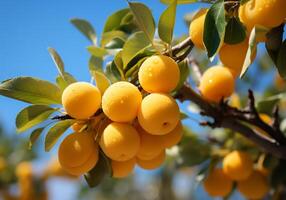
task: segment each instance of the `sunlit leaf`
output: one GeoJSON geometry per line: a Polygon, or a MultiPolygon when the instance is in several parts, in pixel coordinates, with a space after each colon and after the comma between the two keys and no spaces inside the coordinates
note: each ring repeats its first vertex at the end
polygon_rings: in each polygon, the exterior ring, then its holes
{"type": "Polygon", "coordinates": [[[49,46],[48,50],[52,59],[53,59],[54,63],[56,66],[60,75],[62,76],[65,70],[64,68],[64,64],[60,56],[55,49],[54,49],[50,47],[49,46]]]}
{"type": "Polygon", "coordinates": [[[62,91],[70,84],[76,82],[76,79],[70,74],[66,72],[64,72],[62,77],[61,75],[57,76],[56,81],[56,82],[58,86],[62,91]]]}
{"type": "Polygon", "coordinates": [[[61,104],[61,90],[55,85],[47,81],[46,81],[31,77],[19,77],[11,79],[5,81],[0,84],[0,95],[6,96],[11,98],[30,103],[35,104],[41,104],[45,105],[56,104],[61,104]]]}
{"type": "Polygon", "coordinates": [[[180,75],[180,79],[178,84],[176,88],[175,87],[175,91],[179,90],[184,84],[186,80],[189,76],[190,75],[190,71],[189,67],[188,62],[189,61],[185,60],[179,63],[180,75]]]}
{"type": "Polygon", "coordinates": [[[125,8],[125,9],[120,10],[116,12],[109,16],[106,22],[104,27],[104,31],[102,32],[108,32],[114,30],[116,30],[119,26],[120,28],[121,21],[123,17],[129,13],[130,13],[130,9],[129,8],[125,8]]]}
{"type": "Polygon", "coordinates": [[[107,55],[108,53],[105,49],[98,47],[93,46],[89,46],[88,48],[87,46],[87,49],[91,55],[95,56],[96,57],[103,57],[107,55]]]}
{"type": "Polygon", "coordinates": [[[102,47],[106,47],[108,44],[114,40],[119,39],[123,41],[125,41],[127,38],[126,34],[122,31],[116,30],[112,31],[111,31],[103,33],[101,41],[101,45],[102,47]]]}
{"type": "Polygon", "coordinates": [[[172,41],[174,28],[176,16],[177,0],[174,0],[172,4],[164,11],[160,17],[159,21],[158,28],[159,37],[165,42],[169,44],[171,44],[172,41]]]}
{"type": "Polygon", "coordinates": [[[73,19],[71,19],[71,23],[82,33],[86,36],[87,40],[88,39],[95,45],[97,44],[97,40],[95,31],[91,24],[87,21],[83,19],[79,19],[75,18],[73,19]]]}
{"type": "Polygon", "coordinates": [[[225,14],[224,4],[224,0],[218,0],[211,6],[206,15],[204,26],[203,40],[208,53],[208,57],[213,57],[217,52],[217,51],[224,40],[225,29],[226,25],[225,14]]]}
{"type": "Polygon", "coordinates": [[[32,105],[25,108],[19,112],[16,118],[16,122],[17,132],[21,132],[25,131],[30,128],[46,120],[50,115],[56,111],[56,109],[50,107],[45,105],[32,105]]]}
{"type": "Polygon", "coordinates": [[[37,140],[43,131],[45,127],[41,127],[39,128],[38,128],[32,131],[31,135],[30,133],[29,149],[31,149],[34,144],[37,140]]]}
{"type": "MultiPolygon", "coordinates": [[[[178,4],[188,4],[198,2],[201,0],[177,0],[178,4]]],[[[161,2],[165,4],[169,4],[173,3],[173,0],[160,0],[161,2]]]]}
{"type": "Polygon", "coordinates": [[[55,144],[63,133],[76,121],[72,120],[63,120],[58,122],[53,126],[51,127],[46,136],[45,141],[45,151],[49,151],[55,144]]]}
{"type": "Polygon", "coordinates": [[[155,32],[155,22],[151,12],[149,8],[145,5],[141,3],[137,2],[128,2],[130,8],[132,12],[135,17],[137,23],[140,30],[144,32],[147,38],[152,45],[153,41],[153,40],[155,32]]]}

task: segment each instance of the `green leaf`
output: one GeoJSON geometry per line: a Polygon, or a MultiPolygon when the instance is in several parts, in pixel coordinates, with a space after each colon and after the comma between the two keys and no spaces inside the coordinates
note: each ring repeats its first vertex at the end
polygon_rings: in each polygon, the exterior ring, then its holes
{"type": "Polygon", "coordinates": [[[187,78],[189,77],[190,71],[188,63],[188,60],[185,59],[185,60],[179,63],[180,75],[180,79],[178,84],[175,89],[175,91],[179,90],[184,84],[187,78]]]}
{"type": "Polygon", "coordinates": [[[61,90],[62,91],[70,84],[76,82],[76,79],[70,74],[66,72],[64,72],[62,77],[61,75],[57,76],[56,81],[56,82],[58,86],[61,90]]]}
{"type": "Polygon", "coordinates": [[[0,84],[0,95],[1,95],[22,101],[29,103],[36,104],[50,105],[51,104],[61,104],[61,92],[59,88],[55,85],[47,81],[42,80],[31,77],[19,77],[11,79],[5,81],[0,84]]]}
{"type": "Polygon", "coordinates": [[[87,49],[91,55],[95,56],[96,57],[103,57],[107,55],[108,53],[105,49],[98,47],[93,46],[89,46],[88,48],[87,46],[87,49]]]}
{"type": "Polygon", "coordinates": [[[117,29],[119,27],[120,27],[121,22],[122,18],[128,14],[129,12],[130,14],[130,10],[129,8],[125,8],[125,9],[120,10],[116,12],[109,16],[106,22],[104,27],[104,31],[102,32],[107,32],[117,29]]]}
{"type": "Polygon", "coordinates": [[[138,52],[146,48],[150,44],[146,36],[143,32],[136,32],[130,36],[123,47],[122,53],[123,67],[124,65],[124,69],[130,61],[138,54],[138,52]]]}
{"type": "Polygon", "coordinates": [[[239,20],[238,18],[232,17],[228,22],[226,28],[224,40],[225,43],[230,44],[237,44],[244,41],[246,37],[246,33],[244,28],[242,24],[239,20]]]}
{"type": "Polygon", "coordinates": [[[164,11],[160,17],[159,21],[158,28],[159,37],[165,42],[169,44],[171,44],[173,36],[173,32],[175,23],[176,16],[177,0],[174,0],[172,4],[164,11]]]}
{"type": "Polygon", "coordinates": [[[18,133],[25,131],[30,128],[44,121],[49,118],[50,115],[56,111],[56,109],[50,107],[45,105],[32,105],[25,108],[19,112],[16,118],[16,122],[17,132],[20,132],[18,133]]]}
{"type": "Polygon", "coordinates": [[[65,70],[64,68],[64,64],[60,56],[55,49],[54,49],[50,47],[48,49],[50,55],[54,62],[54,63],[56,66],[60,75],[62,76],[65,70]]]}
{"type": "Polygon", "coordinates": [[[89,186],[90,187],[92,188],[98,186],[107,175],[111,176],[112,173],[111,166],[109,159],[103,154],[105,153],[100,152],[99,157],[99,159],[95,167],[90,171],[86,174],[85,173],[84,177],[89,186]]]}
{"type": "Polygon", "coordinates": [[[102,95],[108,87],[109,87],[110,83],[109,79],[107,78],[103,72],[102,67],[102,62],[103,62],[101,58],[95,57],[92,56],[89,61],[89,69],[92,76],[95,79],[97,87],[98,87],[102,95]]]}
{"type": "Polygon", "coordinates": [[[204,26],[203,40],[208,53],[208,57],[213,57],[217,52],[221,44],[223,43],[224,39],[225,29],[226,25],[225,14],[224,4],[224,0],[218,0],[211,6],[206,15],[204,26]]]}
{"type": "Polygon", "coordinates": [[[151,12],[149,8],[145,5],[141,3],[137,2],[128,2],[130,8],[135,18],[137,23],[140,30],[143,31],[150,42],[152,45],[155,32],[155,22],[151,12]]]}
{"type": "Polygon", "coordinates": [[[49,151],[55,144],[60,137],[75,121],[76,120],[63,120],[58,122],[52,127],[51,127],[46,136],[45,141],[45,151],[49,151]]]}
{"type": "Polygon", "coordinates": [[[276,66],[280,75],[283,79],[286,79],[286,41],[285,39],[280,47],[277,59],[277,63],[276,66]]]}
{"type": "Polygon", "coordinates": [[[273,112],[272,111],[275,105],[277,105],[277,104],[281,99],[285,99],[286,97],[286,93],[281,93],[273,96],[272,96],[264,98],[263,99],[263,100],[258,102],[257,104],[257,108],[259,112],[264,113],[269,113],[269,111],[273,112]]]}
{"type": "Polygon", "coordinates": [[[101,47],[105,47],[114,40],[119,39],[122,41],[125,41],[127,37],[125,33],[123,31],[115,30],[114,31],[104,32],[102,36],[101,43],[101,47]]]}
{"type": "MultiPolygon", "coordinates": [[[[199,0],[177,0],[177,4],[189,4],[197,2],[199,2],[199,0]]],[[[173,2],[173,0],[161,0],[159,1],[165,4],[172,4],[173,2]]]]}
{"type": "Polygon", "coordinates": [[[112,63],[108,63],[106,66],[106,74],[109,79],[112,82],[110,83],[114,83],[117,82],[121,80],[121,76],[119,71],[118,70],[117,66],[116,66],[115,62],[110,62],[112,63]]]}
{"type": "Polygon", "coordinates": [[[88,39],[95,45],[97,44],[97,40],[95,31],[91,24],[87,21],[83,19],[79,19],[75,18],[73,19],[71,19],[71,23],[83,34],[85,35],[87,39],[88,39]]]}
{"type": "Polygon", "coordinates": [[[245,58],[244,62],[240,76],[240,78],[242,78],[246,72],[248,68],[251,64],[252,63],[252,59],[255,55],[257,50],[257,38],[261,38],[263,36],[267,33],[268,29],[262,28],[264,27],[259,27],[255,26],[252,30],[250,34],[249,41],[249,45],[245,58]]]}
{"type": "Polygon", "coordinates": [[[31,149],[34,144],[37,140],[43,131],[45,127],[41,127],[39,128],[38,128],[32,131],[31,136],[30,134],[29,149],[31,149]]]}

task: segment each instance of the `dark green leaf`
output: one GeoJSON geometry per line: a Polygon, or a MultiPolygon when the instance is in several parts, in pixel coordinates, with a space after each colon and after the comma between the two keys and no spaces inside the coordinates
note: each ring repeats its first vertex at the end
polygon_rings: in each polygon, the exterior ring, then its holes
{"type": "Polygon", "coordinates": [[[153,41],[153,40],[155,32],[155,22],[151,12],[149,8],[145,5],[141,3],[137,2],[128,2],[130,8],[135,18],[139,28],[140,28],[140,30],[144,32],[147,38],[152,45],[153,41]]]}
{"type": "Polygon", "coordinates": [[[271,175],[270,178],[271,185],[273,188],[277,188],[281,183],[286,183],[286,169],[285,171],[286,165],[286,161],[284,160],[280,160],[280,162],[278,166],[273,170],[271,175]]]}
{"type": "Polygon", "coordinates": [[[269,113],[270,110],[271,112],[276,104],[277,106],[277,104],[281,99],[285,99],[286,97],[286,93],[280,93],[280,94],[264,98],[263,100],[258,102],[257,104],[257,108],[259,112],[264,113],[269,113]]]}
{"type": "Polygon", "coordinates": [[[41,104],[45,105],[56,104],[61,104],[61,90],[55,85],[47,81],[42,80],[30,77],[19,77],[11,79],[5,81],[0,84],[0,95],[6,96],[11,98],[30,103],[35,104],[41,104]]]}
{"type": "Polygon", "coordinates": [[[45,151],[49,151],[55,144],[60,137],[75,121],[73,120],[64,120],[56,123],[55,125],[51,127],[46,136],[45,141],[45,151]]]}
{"type": "Polygon", "coordinates": [[[56,111],[56,109],[50,107],[45,105],[32,105],[25,108],[19,112],[16,118],[16,122],[17,132],[21,132],[25,131],[30,128],[46,120],[52,113],[56,111]]]}
{"type": "Polygon", "coordinates": [[[83,19],[79,19],[75,18],[73,19],[71,19],[71,23],[82,33],[86,36],[87,40],[88,39],[95,45],[97,44],[97,40],[95,31],[91,24],[87,21],[83,19]]]}
{"type": "Polygon", "coordinates": [[[228,44],[237,44],[244,41],[246,37],[246,33],[244,28],[242,24],[239,20],[238,18],[232,17],[228,22],[226,28],[225,36],[224,38],[224,42],[228,44]]]}
{"type": "Polygon", "coordinates": [[[38,128],[34,130],[33,131],[30,136],[29,147],[30,150],[34,144],[37,140],[43,131],[45,127],[40,127],[42,128],[38,128]]]}
{"type": "Polygon", "coordinates": [[[114,61],[112,62],[108,64],[107,63],[106,70],[106,74],[110,81],[113,83],[117,82],[121,80],[121,76],[117,66],[114,61]]]}
{"type": "Polygon", "coordinates": [[[130,9],[129,8],[125,8],[125,9],[120,10],[116,12],[109,16],[106,22],[104,27],[104,31],[102,32],[108,32],[116,29],[120,26],[122,18],[129,13],[130,13],[130,9]]]}
{"type": "Polygon", "coordinates": [[[286,41],[285,39],[280,47],[277,59],[277,64],[276,64],[278,71],[280,75],[283,79],[286,79],[286,41]]]}
{"type": "Polygon", "coordinates": [[[225,29],[226,25],[225,14],[224,4],[224,0],[217,0],[211,7],[208,11],[205,20],[204,27],[203,40],[206,48],[208,52],[208,57],[213,57],[217,52],[217,51],[224,40],[225,29]]]}
{"type": "Polygon", "coordinates": [[[129,37],[124,46],[122,52],[122,57],[124,69],[126,67],[130,60],[131,61],[138,53],[138,52],[142,50],[147,47],[150,43],[146,36],[143,32],[136,32],[129,37]]]}
{"type": "Polygon", "coordinates": [[[164,11],[160,17],[159,21],[158,28],[159,37],[165,42],[169,44],[171,44],[173,36],[173,32],[175,23],[176,16],[177,0],[174,0],[172,4],[164,11]]]}
{"type": "Polygon", "coordinates": [[[99,159],[95,167],[90,171],[86,174],[84,176],[85,179],[88,184],[90,188],[98,186],[107,175],[111,176],[112,174],[112,172],[110,162],[108,158],[102,153],[100,151],[99,158],[99,159]]]}
{"type": "Polygon", "coordinates": [[[107,55],[108,53],[105,49],[98,47],[93,46],[89,46],[88,48],[87,46],[87,51],[88,49],[89,53],[96,57],[103,57],[107,55]]]}

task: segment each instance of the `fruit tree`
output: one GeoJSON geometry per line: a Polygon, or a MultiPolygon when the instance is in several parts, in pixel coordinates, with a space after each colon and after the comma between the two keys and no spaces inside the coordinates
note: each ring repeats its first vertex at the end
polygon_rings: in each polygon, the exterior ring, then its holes
{"type": "Polygon", "coordinates": [[[172,167],[195,166],[199,169],[197,174],[205,190],[210,196],[228,198],[235,190],[248,199],[260,199],[267,196],[282,200],[285,193],[286,174],[284,170],[286,166],[286,101],[284,80],[286,76],[286,40],[283,34],[286,15],[286,0],[160,0],[167,6],[158,21],[154,20],[151,9],[142,3],[133,1],[127,1],[128,7],[111,14],[107,19],[100,38],[96,34],[91,24],[87,20],[75,18],[70,21],[91,43],[87,49],[90,54],[89,67],[91,81],[80,82],[67,71],[58,52],[52,48],[48,49],[58,71],[55,83],[32,77],[18,77],[3,81],[0,85],[0,94],[4,96],[31,104],[19,112],[16,118],[16,126],[19,133],[31,130],[30,143],[34,144],[41,134],[45,134],[45,150],[49,151],[57,142],[64,132],[71,133],[62,140],[58,149],[58,159],[61,166],[67,173],[77,176],[83,176],[90,187],[95,187],[106,177],[123,178],[131,174],[136,165],[147,170],[155,169],[167,162],[177,163],[172,167]],[[173,33],[176,20],[177,6],[185,6],[180,4],[194,4],[201,1],[206,5],[185,18],[190,32],[181,37],[174,37],[173,33]],[[202,127],[208,127],[208,134],[203,137],[199,133],[202,128],[189,129],[192,124],[198,124],[202,127]],[[277,74],[274,81],[267,85],[263,84],[263,77],[269,77],[273,70],[277,74]],[[263,85],[263,90],[259,89],[257,85],[263,85]]]}

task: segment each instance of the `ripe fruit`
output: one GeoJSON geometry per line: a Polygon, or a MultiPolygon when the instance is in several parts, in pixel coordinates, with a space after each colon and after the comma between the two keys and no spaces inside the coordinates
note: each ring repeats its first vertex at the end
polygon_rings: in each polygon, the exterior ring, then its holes
{"type": "Polygon", "coordinates": [[[32,168],[32,164],[29,162],[22,162],[18,164],[16,168],[16,173],[17,177],[32,177],[33,173],[31,172],[33,171],[32,168]]]}
{"type": "Polygon", "coordinates": [[[181,122],[179,121],[176,127],[170,132],[165,135],[160,136],[160,137],[162,140],[162,142],[165,148],[170,148],[175,145],[177,145],[180,141],[183,135],[183,127],[181,122]]]}
{"type": "Polygon", "coordinates": [[[239,11],[239,16],[240,20],[244,23],[247,28],[248,31],[250,32],[252,28],[256,25],[260,25],[268,28],[272,28],[278,26],[283,23],[285,18],[286,18],[286,1],[284,0],[251,0],[240,6],[239,11]]]}
{"type": "Polygon", "coordinates": [[[122,178],[127,176],[132,172],[134,168],[136,163],[136,159],[134,158],[131,159],[126,161],[121,162],[112,160],[111,162],[112,172],[113,172],[112,176],[115,178],[122,178]]]}
{"type": "Polygon", "coordinates": [[[209,195],[213,197],[224,197],[230,193],[231,192],[233,183],[231,179],[224,173],[222,169],[218,169],[218,168],[210,172],[210,173],[206,178],[203,183],[204,188],[209,195]]]}
{"type": "Polygon", "coordinates": [[[161,55],[156,55],[148,58],[144,61],[139,70],[138,76],[139,82],[143,89],[148,92],[150,93],[157,92],[168,93],[175,89],[179,81],[180,77],[180,71],[177,63],[171,58],[167,56],[161,55]]]}
{"type": "Polygon", "coordinates": [[[79,133],[74,133],[69,135],[64,139],[59,148],[58,153],[59,161],[62,167],[76,167],[80,166],[86,162],[92,153],[93,154],[97,154],[98,156],[98,149],[92,137],[92,133],[88,132],[83,132],[79,133]]]}
{"type": "Polygon", "coordinates": [[[229,97],[233,92],[234,91],[235,83],[234,77],[228,68],[220,66],[214,66],[205,71],[201,79],[200,86],[199,84],[199,89],[202,95],[206,100],[214,102],[218,102],[223,98],[229,97]]]}
{"type": "Polygon", "coordinates": [[[143,130],[140,126],[137,130],[138,130],[140,137],[140,141],[141,141],[139,150],[136,156],[138,158],[142,160],[148,160],[152,159],[160,154],[164,148],[163,143],[161,136],[152,135],[143,130]]]}
{"type": "Polygon", "coordinates": [[[140,147],[140,137],[138,133],[135,128],[128,124],[114,122],[110,124],[104,129],[104,130],[102,135],[100,139],[100,145],[102,149],[107,156],[113,160],[118,161],[126,161],[132,159],[137,154],[140,147]]]}
{"type": "Polygon", "coordinates": [[[239,181],[237,187],[239,192],[249,199],[261,199],[266,195],[269,190],[269,185],[268,185],[266,177],[263,176],[260,172],[255,170],[246,180],[239,181]]]}
{"type": "Polygon", "coordinates": [[[140,109],[139,108],[138,119],[139,123],[144,130],[151,134],[156,135],[162,135],[166,134],[171,131],[175,128],[179,120],[180,116],[179,108],[175,100],[170,96],[166,94],[152,93],[145,97],[142,101],[140,109]]]}
{"type": "Polygon", "coordinates": [[[237,93],[233,93],[230,98],[229,101],[229,105],[236,108],[241,108],[240,98],[238,94],[237,93]]]}
{"type": "Polygon", "coordinates": [[[192,41],[196,47],[201,49],[205,49],[203,41],[204,24],[205,20],[205,19],[208,9],[204,8],[205,9],[200,9],[193,18],[193,19],[190,25],[189,31],[190,37],[192,41]]]}
{"type": "Polygon", "coordinates": [[[138,158],[137,159],[137,163],[140,167],[144,169],[149,170],[155,169],[161,166],[165,160],[165,151],[162,151],[159,155],[154,158],[150,160],[142,160],[138,158]]]}
{"type": "Polygon", "coordinates": [[[128,122],[134,120],[138,112],[138,110],[142,100],[142,96],[140,92],[137,87],[130,83],[128,82],[122,81],[113,84],[109,87],[108,87],[103,96],[102,101],[102,108],[104,113],[112,120],[116,122],[128,122]]]}
{"type": "Polygon", "coordinates": [[[99,89],[91,84],[86,82],[77,82],[69,85],[64,91],[62,95],[62,103],[67,113],[74,118],[79,119],[86,119],[90,117],[97,111],[100,106],[101,100],[101,95],[99,89]]]}
{"type": "Polygon", "coordinates": [[[223,158],[223,170],[225,174],[229,176],[232,180],[237,180],[235,181],[243,180],[247,179],[249,177],[253,170],[253,162],[249,154],[245,152],[237,151],[233,151],[223,158]]]}
{"type": "MultiPolygon", "coordinates": [[[[235,77],[239,76],[241,72],[244,62],[245,58],[248,48],[248,39],[246,39],[246,40],[240,43],[231,45],[229,44],[224,44],[221,48],[219,52],[219,56],[222,63],[228,68],[229,68],[233,75],[235,77]]],[[[252,61],[254,60],[256,56],[256,52],[254,53],[251,59],[252,61]]]]}

